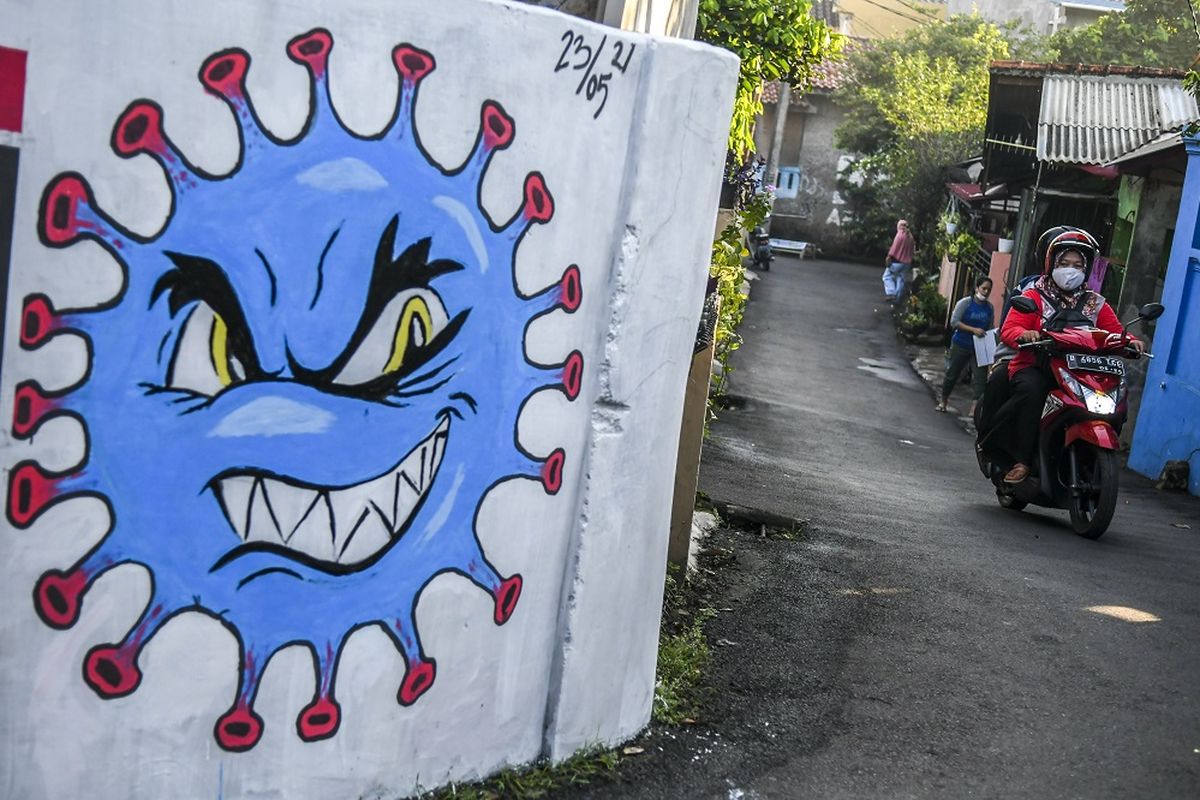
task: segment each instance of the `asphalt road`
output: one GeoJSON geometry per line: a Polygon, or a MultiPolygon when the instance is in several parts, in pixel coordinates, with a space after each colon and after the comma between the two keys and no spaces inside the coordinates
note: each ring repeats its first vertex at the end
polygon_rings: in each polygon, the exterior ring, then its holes
{"type": "Polygon", "coordinates": [[[710,544],[729,555],[713,605],[723,610],[711,624],[713,701],[698,725],[675,731],[654,730],[638,744],[647,752],[627,760],[616,783],[593,790],[594,797],[851,798],[1200,798],[1200,500],[1177,492],[1156,492],[1148,480],[1124,471],[1118,512],[1106,536],[1094,543],[1072,534],[1065,511],[1002,509],[976,467],[971,440],[950,416],[933,412],[933,398],[907,364],[892,329],[876,268],[822,261],[781,259],[755,285],[730,391],[745,404],[722,412],[702,455],[701,490],[712,498],[811,522],[796,542],[721,531],[710,544]],[[1133,622],[1088,609],[1117,606],[1158,621],[1133,622]]]}

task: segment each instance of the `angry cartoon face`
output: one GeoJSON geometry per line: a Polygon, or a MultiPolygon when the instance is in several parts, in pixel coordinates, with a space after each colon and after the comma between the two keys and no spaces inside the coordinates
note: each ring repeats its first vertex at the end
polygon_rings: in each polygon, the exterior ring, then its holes
{"type": "Polygon", "coordinates": [[[17,387],[13,434],[26,439],[52,416],[74,415],[87,431],[87,456],[78,469],[57,475],[25,461],[10,473],[8,520],[23,528],[55,502],[87,494],[106,502],[113,522],[105,538],[68,571],[47,571],[34,588],[35,609],[48,626],[67,629],[79,618],[83,595],[99,575],[119,564],[140,564],[150,574],[153,596],[123,641],[93,647],[84,659],[84,679],[103,698],[125,696],[139,685],[138,652],[174,615],[193,611],[217,618],[238,640],[242,672],[233,705],[215,724],[216,741],[228,751],[250,749],[262,736],[263,720],[252,710],[261,675],[273,653],[297,643],[311,650],[318,681],[313,699],[296,720],[299,737],[310,742],[334,735],[341,719],[333,683],[341,648],[354,630],[376,624],[390,635],[407,663],[398,702],[411,705],[434,683],[436,663],[423,652],[413,613],[423,588],[441,572],[455,572],[492,594],[496,625],[509,620],[522,589],[521,575],[501,576],[483,553],[474,528],[477,510],[490,489],[502,481],[529,477],[553,494],[561,487],[565,453],[528,454],[517,439],[517,420],[528,397],[546,388],[577,398],[584,366],[577,350],[557,364],[534,364],[525,355],[524,334],[531,319],[558,310],[574,312],[582,301],[579,269],[569,265],[559,282],[531,296],[521,295],[514,279],[515,252],[532,224],[550,222],[554,203],[540,173],[527,176],[520,211],[505,224],[495,224],[481,207],[479,185],[492,153],[513,141],[514,123],[496,102],[485,102],[474,151],[459,169],[445,170],[428,156],[411,121],[418,85],[436,67],[432,55],[405,44],[392,51],[401,86],[396,115],[383,132],[367,138],[347,130],[332,107],[325,73],[333,37],[320,28],[291,40],[288,55],[307,68],[314,83],[309,118],[298,138],[281,142],[261,125],[244,88],[250,57],[240,49],[217,52],[199,70],[204,87],[227,102],[238,122],[242,153],[230,175],[210,176],[186,161],[165,135],[161,108],[147,100],[132,102],[116,123],[110,146],[122,157],[152,156],[167,174],[172,200],[166,223],[155,236],[139,237],[99,210],[83,177],[64,172],[46,186],[38,232],[48,248],[96,241],[120,264],[125,282],[117,297],[100,307],[59,310],[44,295],[26,297],[20,343],[31,351],[61,332],[85,338],[90,371],[77,385],[51,394],[30,380],[17,387]]]}

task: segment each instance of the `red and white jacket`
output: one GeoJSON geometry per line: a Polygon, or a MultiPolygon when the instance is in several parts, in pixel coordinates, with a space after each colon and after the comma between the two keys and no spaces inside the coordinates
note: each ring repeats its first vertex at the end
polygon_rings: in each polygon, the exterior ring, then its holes
{"type": "MultiPolygon", "coordinates": [[[[1018,350],[1020,335],[1027,330],[1043,331],[1045,323],[1049,321],[1058,310],[1037,288],[1031,288],[1023,292],[1024,296],[1034,301],[1039,309],[1035,312],[1025,313],[1010,307],[1000,332],[1001,341],[1017,350],[1017,355],[1010,361],[1008,368],[1010,377],[1021,369],[1032,366],[1036,363],[1036,354],[1032,349],[1018,350]]],[[[1088,320],[1094,327],[1111,332],[1118,332],[1123,329],[1118,317],[1110,305],[1097,293],[1087,290],[1087,295],[1081,298],[1073,309],[1088,320]]]]}

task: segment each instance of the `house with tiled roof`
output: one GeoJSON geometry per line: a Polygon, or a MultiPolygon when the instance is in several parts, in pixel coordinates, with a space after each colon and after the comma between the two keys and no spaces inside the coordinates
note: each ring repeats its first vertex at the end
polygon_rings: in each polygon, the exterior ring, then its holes
{"type": "Polygon", "coordinates": [[[817,66],[811,86],[804,92],[783,92],[781,84],[772,81],[763,88],[764,113],[757,123],[755,133],[756,150],[762,157],[771,159],[766,180],[776,186],[776,199],[771,226],[772,236],[811,242],[825,247],[838,233],[842,219],[842,201],[837,192],[837,173],[849,160],[848,154],[837,149],[834,143],[834,132],[844,119],[844,112],[832,102],[832,93],[848,80],[848,65],[844,59],[825,61],[817,66]],[[786,116],[781,120],[779,114],[780,94],[789,94],[786,116]]]}

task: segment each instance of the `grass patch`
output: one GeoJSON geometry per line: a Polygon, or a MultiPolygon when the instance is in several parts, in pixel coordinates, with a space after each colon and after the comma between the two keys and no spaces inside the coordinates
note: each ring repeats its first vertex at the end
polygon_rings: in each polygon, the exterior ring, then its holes
{"type": "Polygon", "coordinates": [[[592,749],[580,752],[560,764],[542,763],[523,768],[508,769],[484,781],[470,784],[452,784],[433,793],[420,795],[425,800],[525,800],[544,797],[554,790],[612,780],[621,759],[620,751],[613,749],[592,749]]]}
{"type": "Polygon", "coordinates": [[[704,701],[703,679],[711,660],[711,654],[704,630],[705,624],[717,614],[713,609],[699,606],[698,597],[678,581],[678,567],[667,570],[656,672],[656,685],[652,711],[653,721],[664,724],[675,725],[694,720],[699,714],[704,701]]]}

